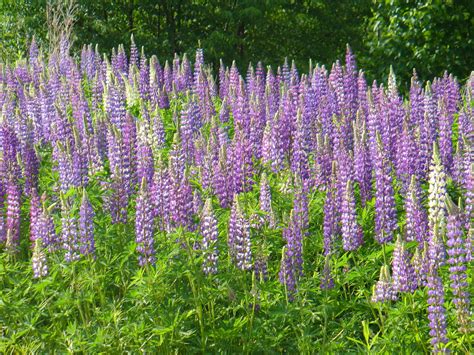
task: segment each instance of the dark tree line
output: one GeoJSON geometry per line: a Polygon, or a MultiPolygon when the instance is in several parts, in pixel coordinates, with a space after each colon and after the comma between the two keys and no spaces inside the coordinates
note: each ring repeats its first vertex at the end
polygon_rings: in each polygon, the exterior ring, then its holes
{"type": "MultiPolygon", "coordinates": [[[[106,0],[97,1],[76,0],[77,6],[74,36],[76,50],[86,43],[97,43],[103,52],[108,52],[120,43],[129,45],[132,32],[137,44],[150,54],[157,54],[160,59],[170,59],[175,52],[192,54],[199,45],[204,49],[207,61],[217,65],[221,58],[228,65],[234,60],[242,70],[250,62],[262,61],[266,65],[280,65],[285,58],[294,59],[299,68],[306,69],[310,58],[316,63],[328,64],[343,56],[346,43],[350,44],[360,64],[367,72],[368,78],[385,78],[391,64],[400,80],[407,82],[414,67],[422,80],[441,75],[446,68],[463,81],[474,67],[474,18],[474,2],[467,0],[450,1],[422,0],[413,1],[333,0],[106,0]]],[[[25,52],[31,38],[34,34],[40,43],[48,44],[48,33],[45,24],[46,0],[4,0],[0,5],[0,53],[3,60],[12,60],[25,52]]]]}

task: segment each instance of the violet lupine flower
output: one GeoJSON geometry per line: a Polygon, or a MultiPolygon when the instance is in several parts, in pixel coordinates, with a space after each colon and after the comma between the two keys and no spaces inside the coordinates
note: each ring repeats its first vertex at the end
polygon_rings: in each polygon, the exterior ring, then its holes
{"type": "Polygon", "coordinates": [[[40,278],[44,277],[48,275],[48,270],[47,261],[42,242],[41,238],[39,238],[34,241],[34,247],[32,257],[32,262],[33,278],[40,278]]]}
{"type": "Polygon", "coordinates": [[[298,280],[302,274],[302,234],[301,227],[298,220],[295,216],[294,210],[290,215],[290,219],[288,227],[283,230],[283,237],[286,241],[286,245],[283,250],[279,275],[279,281],[285,286],[287,294],[290,300],[292,300],[296,291],[298,280]]]}
{"type": "Polygon", "coordinates": [[[356,209],[353,190],[351,181],[348,181],[345,189],[344,196],[341,202],[341,230],[343,245],[343,249],[346,251],[350,251],[355,250],[360,247],[363,243],[363,234],[362,229],[357,222],[356,217],[356,209]]]}
{"type": "Polygon", "coordinates": [[[393,234],[397,227],[397,218],[396,214],[393,185],[392,185],[391,166],[379,135],[377,133],[377,139],[376,158],[374,163],[375,173],[375,184],[376,188],[375,199],[375,238],[378,243],[383,244],[389,242],[393,239],[393,234]]]}
{"type": "Polygon", "coordinates": [[[299,176],[295,176],[294,188],[294,192],[293,209],[295,220],[300,228],[302,232],[307,232],[309,225],[309,220],[308,191],[309,189],[307,181],[302,180],[299,176]]]}
{"type": "Polygon", "coordinates": [[[452,116],[447,112],[447,108],[445,104],[440,103],[439,112],[439,152],[441,161],[447,172],[451,172],[452,165],[453,161],[452,142],[452,130],[453,120],[452,116]]]}
{"type": "Polygon", "coordinates": [[[231,214],[229,222],[228,243],[230,256],[234,261],[237,267],[242,270],[248,270],[252,268],[252,258],[250,234],[250,229],[248,223],[242,213],[237,194],[235,194],[231,210],[231,214]]]}
{"type": "Polygon", "coordinates": [[[466,193],[465,222],[465,227],[468,232],[465,242],[467,253],[466,257],[468,262],[474,261],[474,163],[469,163],[469,161],[466,165],[466,173],[464,185],[466,186],[466,193]]]}
{"type": "Polygon", "coordinates": [[[412,264],[414,268],[417,282],[418,286],[426,286],[427,280],[427,276],[429,269],[429,262],[427,253],[428,247],[427,242],[422,243],[415,251],[414,255],[412,259],[412,264]]]}
{"type": "Polygon", "coordinates": [[[261,176],[260,187],[259,206],[260,210],[266,213],[265,219],[269,224],[270,228],[273,228],[275,225],[275,218],[272,207],[272,203],[270,187],[268,181],[267,175],[264,171],[261,176]]]}
{"type": "Polygon", "coordinates": [[[411,263],[411,259],[410,254],[406,248],[404,243],[399,234],[396,241],[395,248],[393,253],[392,268],[392,281],[394,290],[398,292],[408,292],[412,293],[417,287],[417,283],[415,269],[411,263]]]}
{"type": "Polygon", "coordinates": [[[154,232],[153,210],[152,206],[150,193],[148,187],[147,180],[143,177],[141,184],[136,203],[136,213],[135,228],[137,248],[139,255],[139,265],[142,267],[146,265],[155,263],[154,232]]]}
{"type": "Polygon", "coordinates": [[[138,66],[139,60],[139,54],[138,49],[135,43],[133,33],[131,36],[130,55],[130,67],[134,66],[138,66]]]}
{"type": "Polygon", "coordinates": [[[69,201],[63,197],[61,199],[61,237],[62,249],[65,250],[65,262],[71,262],[80,259],[80,249],[78,227],[77,221],[76,217],[72,214],[72,210],[69,201]]]}
{"type": "Polygon", "coordinates": [[[406,121],[403,126],[403,129],[398,138],[396,159],[395,163],[397,171],[397,174],[400,179],[402,183],[402,191],[405,193],[410,182],[410,177],[416,173],[417,164],[418,156],[416,148],[415,141],[410,130],[406,121]]]}
{"type": "Polygon", "coordinates": [[[79,231],[80,247],[80,251],[82,255],[94,255],[95,251],[94,232],[94,227],[93,220],[95,215],[91,204],[88,197],[85,189],[84,188],[79,214],[79,231]]]}
{"type": "Polygon", "coordinates": [[[336,167],[336,162],[333,162],[333,170],[330,184],[327,191],[324,207],[323,233],[324,249],[324,256],[330,255],[333,251],[334,246],[333,245],[336,237],[339,232],[339,218],[340,220],[339,212],[339,208],[337,194],[337,188],[336,184],[337,180],[336,167]]]}
{"type": "Polygon", "coordinates": [[[383,265],[381,268],[379,279],[373,287],[373,292],[371,300],[374,303],[381,303],[393,301],[396,301],[398,298],[396,290],[394,289],[389,270],[389,268],[387,265],[383,265]]]}
{"type": "Polygon", "coordinates": [[[148,141],[146,133],[147,127],[148,125],[145,123],[141,123],[137,139],[136,146],[136,172],[138,181],[141,181],[144,177],[147,181],[147,184],[151,184],[153,176],[154,167],[153,154],[152,149],[148,141]]]}
{"type": "Polygon", "coordinates": [[[463,228],[462,217],[460,209],[456,207],[452,201],[448,198],[447,202],[449,214],[447,222],[447,249],[450,278],[451,282],[450,284],[451,290],[454,296],[453,300],[456,310],[458,323],[460,332],[468,334],[471,328],[469,286],[467,280],[467,269],[466,250],[463,238],[463,228]]]}
{"type": "Polygon", "coordinates": [[[305,181],[309,176],[308,160],[306,143],[305,138],[305,129],[302,118],[300,110],[297,114],[296,123],[296,128],[293,133],[292,146],[291,152],[292,152],[291,164],[291,168],[293,172],[297,174],[305,181]]]}
{"type": "Polygon", "coordinates": [[[428,241],[428,221],[427,214],[420,202],[421,190],[415,176],[412,174],[411,182],[408,190],[405,204],[406,216],[406,224],[405,228],[406,232],[405,237],[407,241],[417,241],[421,245],[424,241],[428,241]]]}
{"type": "Polygon", "coordinates": [[[20,216],[21,194],[20,188],[17,181],[11,176],[7,178],[6,197],[7,206],[6,215],[6,248],[12,252],[16,252],[19,246],[20,238],[20,216]]]}
{"type": "Polygon", "coordinates": [[[442,240],[446,227],[446,215],[445,206],[447,193],[446,188],[446,176],[444,170],[438,151],[436,143],[434,143],[432,162],[430,167],[429,180],[428,213],[429,233],[429,256],[435,267],[436,268],[444,262],[445,256],[444,244],[442,240]]]}
{"type": "Polygon", "coordinates": [[[231,193],[232,189],[231,185],[232,183],[229,179],[228,175],[227,158],[226,146],[222,146],[219,152],[219,159],[217,163],[213,165],[212,184],[212,188],[215,194],[218,198],[220,204],[222,208],[226,208],[230,206],[231,202],[231,193]]]}
{"type": "Polygon", "coordinates": [[[201,233],[203,237],[202,241],[203,259],[203,271],[206,275],[209,274],[216,274],[217,272],[218,251],[217,246],[218,233],[217,222],[212,209],[211,199],[209,197],[205,203],[202,215],[201,226],[201,233]]]}
{"type": "Polygon", "coordinates": [[[441,277],[438,274],[437,268],[435,265],[436,262],[431,261],[431,266],[427,277],[428,299],[427,301],[428,305],[428,315],[430,331],[431,341],[434,353],[441,353],[446,352],[446,343],[448,342],[447,333],[447,329],[446,310],[444,306],[444,290],[441,277]]]}
{"type": "Polygon", "coordinates": [[[29,195],[33,192],[31,191],[36,188],[37,184],[39,169],[39,162],[34,149],[31,144],[27,144],[22,148],[23,171],[23,175],[25,179],[25,194],[29,195]]]}
{"type": "Polygon", "coordinates": [[[334,280],[331,273],[330,259],[330,255],[326,255],[325,260],[324,266],[321,279],[320,286],[321,289],[325,290],[334,288],[334,280]]]}
{"type": "Polygon", "coordinates": [[[367,145],[367,133],[365,127],[365,122],[361,122],[360,111],[358,111],[357,120],[354,125],[354,176],[355,180],[358,182],[360,195],[362,206],[365,206],[366,202],[371,199],[371,191],[372,169],[370,158],[370,152],[367,145]]]}
{"type": "Polygon", "coordinates": [[[36,189],[33,188],[31,192],[30,207],[30,240],[33,244],[37,238],[38,235],[39,217],[41,213],[41,203],[40,198],[36,190],[36,189]]]}
{"type": "Polygon", "coordinates": [[[262,282],[267,281],[268,279],[268,257],[260,253],[255,259],[254,267],[253,270],[257,281],[262,282]]]}

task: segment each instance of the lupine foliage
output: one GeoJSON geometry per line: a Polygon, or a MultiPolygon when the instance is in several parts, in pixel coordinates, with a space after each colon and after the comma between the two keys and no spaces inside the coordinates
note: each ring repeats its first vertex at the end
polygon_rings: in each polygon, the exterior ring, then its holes
{"type": "Polygon", "coordinates": [[[216,77],[205,63],[203,50],[198,50],[193,62],[185,55],[164,63],[139,51],[133,40],[129,54],[121,44],[108,58],[92,46],[85,46],[78,61],[69,55],[69,44],[63,40],[60,51],[46,58],[33,41],[29,59],[3,67],[0,78],[0,243],[0,351],[5,352],[87,352],[138,351],[266,352],[369,351],[384,352],[473,351],[473,340],[470,294],[472,258],[473,105],[474,75],[462,89],[454,77],[447,74],[422,88],[414,72],[409,99],[398,93],[395,75],[391,70],[387,87],[376,82],[368,86],[348,47],[344,65],[337,60],[330,70],[318,65],[303,75],[288,61],[277,68],[250,65],[246,75],[240,75],[236,65],[222,65],[216,77]]]}

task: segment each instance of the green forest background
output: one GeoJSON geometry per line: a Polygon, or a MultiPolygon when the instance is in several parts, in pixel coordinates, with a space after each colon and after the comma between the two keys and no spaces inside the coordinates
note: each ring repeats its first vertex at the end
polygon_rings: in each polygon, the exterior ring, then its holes
{"type": "MultiPolygon", "coordinates": [[[[74,27],[74,48],[77,52],[83,44],[96,43],[102,52],[109,52],[120,43],[129,45],[132,32],[138,46],[143,46],[147,54],[156,54],[160,60],[171,59],[174,53],[191,55],[199,45],[204,49],[206,61],[217,66],[221,57],[228,66],[234,60],[244,73],[249,62],[275,66],[281,64],[285,57],[296,62],[299,69],[307,69],[309,58],[315,63],[329,65],[344,55],[346,43],[350,45],[369,80],[385,80],[391,64],[402,85],[406,87],[415,67],[420,78],[426,80],[442,75],[445,69],[457,76],[463,82],[474,68],[474,0],[430,1],[317,0],[154,0],[76,0],[77,8],[74,27]]],[[[46,23],[46,0],[0,0],[0,55],[3,62],[24,56],[33,35],[43,47],[48,48],[48,33],[46,23]]]]}

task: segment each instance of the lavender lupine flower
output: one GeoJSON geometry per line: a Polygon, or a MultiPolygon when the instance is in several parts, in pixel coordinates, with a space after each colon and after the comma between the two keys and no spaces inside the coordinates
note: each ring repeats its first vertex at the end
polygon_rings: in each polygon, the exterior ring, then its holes
{"type": "Polygon", "coordinates": [[[138,181],[140,181],[144,178],[147,179],[147,184],[151,184],[153,176],[154,165],[152,149],[148,141],[147,133],[148,123],[141,123],[138,134],[136,145],[136,157],[137,161],[136,166],[136,172],[138,181]]]}
{"type": "Polygon", "coordinates": [[[290,219],[288,227],[284,229],[283,236],[286,242],[286,245],[283,250],[279,275],[279,281],[285,286],[289,300],[293,299],[297,286],[298,280],[302,273],[302,232],[298,220],[295,215],[293,210],[290,215],[290,219]]]}
{"type": "Polygon", "coordinates": [[[232,189],[230,185],[232,182],[228,180],[227,157],[226,146],[222,146],[219,152],[219,159],[217,163],[213,165],[212,184],[212,188],[214,192],[217,196],[219,200],[221,207],[226,208],[231,204],[231,193],[232,189]]]}
{"type": "Polygon", "coordinates": [[[42,210],[40,198],[36,190],[37,189],[32,189],[31,193],[30,206],[30,240],[33,244],[34,243],[38,236],[39,223],[39,217],[41,213],[41,208],[42,210]]]}
{"type": "Polygon", "coordinates": [[[264,211],[266,214],[265,219],[269,224],[270,228],[273,228],[275,225],[275,218],[272,207],[272,203],[270,187],[268,181],[267,175],[264,171],[261,176],[260,187],[259,206],[261,211],[264,211]]]}
{"type": "Polygon", "coordinates": [[[452,165],[453,161],[452,142],[452,129],[453,121],[452,114],[451,116],[447,110],[446,104],[440,103],[439,112],[439,152],[441,161],[447,172],[451,172],[452,165]]]}
{"type": "Polygon", "coordinates": [[[216,274],[217,272],[218,251],[217,246],[218,233],[217,222],[212,209],[211,199],[209,197],[205,203],[202,215],[201,226],[201,232],[203,237],[202,241],[203,259],[203,272],[206,274],[216,274]]]}
{"type": "Polygon", "coordinates": [[[444,262],[445,255],[444,244],[442,240],[446,227],[446,215],[445,206],[447,193],[446,190],[446,176],[444,170],[438,151],[436,143],[434,143],[432,162],[430,167],[429,180],[428,213],[429,233],[429,257],[434,263],[434,268],[436,268],[444,262]]]}
{"type": "Polygon", "coordinates": [[[262,282],[267,281],[268,279],[268,258],[267,256],[262,254],[263,253],[259,253],[257,257],[255,259],[254,266],[253,270],[257,281],[262,282]]]}
{"type": "Polygon", "coordinates": [[[398,177],[399,177],[402,183],[402,191],[405,193],[410,182],[410,176],[415,174],[416,172],[418,156],[416,148],[415,141],[409,129],[407,121],[405,122],[401,133],[398,138],[396,159],[395,163],[398,177]]]}
{"type": "Polygon", "coordinates": [[[414,268],[417,282],[418,286],[426,286],[427,280],[427,276],[429,269],[429,262],[427,254],[428,247],[427,242],[422,243],[415,251],[414,255],[412,259],[412,264],[414,268]]]}
{"type": "Polygon", "coordinates": [[[460,209],[456,207],[448,197],[447,202],[449,214],[447,222],[447,249],[450,278],[451,282],[450,284],[451,290],[454,296],[453,301],[456,308],[459,332],[468,334],[471,330],[470,307],[469,286],[467,280],[467,269],[466,250],[463,238],[463,230],[462,215],[460,209]]]}
{"type": "Polygon", "coordinates": [[[333,251],[333,246],[336,236],[339,232],[339,208],[337,194],[337,189],[336,182],[337,184],[336,162],[333,162],[333,168],[331,180],[326,196],[324,207],[323,233],[324,247],[324,256],[330,255],[333,251]]]}
{"type": "Polygon", "coordinates": [[[412,174],[411,182],[408,190],[405,204],[406,216],[406,224],[405,228],[406,232],[405,237],[407,241],[417,241],[421,245],[424,241],[428,241],[428,221],[427,214],[420,202],[421,190],[415,176],[412,174]]]}
{"type": "Polygon", "coordinates": [[[62,248],[65,252],[65,262],[71,262],[80,259],[80,248],[78,230],[77,218],[73,215],[70,203],[67,198],[61,197],[61,238],[62,248]]]}
{"type": "Polygon", "coordinates": [[[411,258],[410,254],[406,248],[404,243],[399,234],[396,241],[395,248],[393,253],[392,268],[392,275],[393,289],[398,292],[413,292],[417,287],[417,283],[415,270],[411,262],[411,258]]]}
{"type": "Polygon", "coordinates": [[[380,303],[394,301],[398,299],[396,290],[394,290],[388,266],[384,264],[381,268],[379,279],[373,287],[373,292],[371,300],[374,303],[380,303]]]}
{"type": "Polygon", "coordinates": [[[435,265],[436,261],[431,261],[430,270],[427,277],[428,299],[427,301],[428,305],[428,316],[430,329],[431,343],[433,347],[433,351],[436,353],[441,353],[446,352],[446,343],[448,342],[447,333],[447,329],[446,310],[444,306],[444,290],[441,277],[438,274],[437,268],[435,265]]]}
{"type": "Polygon", "coordinates": [[[291,168],[293,172],[298,174],[305,181],[309,176],[307,150],[305,138],[305,127],[303,123],[301,112],[298,112],[296,120],[296,128],[293,133],[292,146],[291,152],[292,152],[291,164],[291,168]]]}
{"type": "Polygon", "coordinates": [[[44,277],[48,275],[48,269],[46,257],[42,243],[41,237],[34,241],[34,247],[32,256],[32,260],[33,278],[40,278],[44,277]]]}
{"type": "Polygon", "coordinates": [[[331,273],[330,259],[330,255],[326,255],[325,260],[324,266],[321,279],[320,286],[321,289],[330,289],[334,288],[334,280],[331,273]]]}
{"type": "Polygon", "coordinates": [[[136,203],[136,213],[135,228],[137,248],[139,255],[139,265],[142,266],[155,263],[154,233],[153,212],[150,193],[148,187],[147,180],[143,177],[141,184],[136,203]]]}
{"type": "Polygon", "coordinates": [[[466,187],[466,192],[465,223],[465,227],[467,230],[467,237],[465,242],[466,246],[467,253],[466,257],[468,262],[474,261],[474,163],[470,163],[469,160],[466,165],[465,180],[464,184],[466,187]]]}
{"type": "Polygon", "coordinates": [[[365,122],[361,122],[360,111],[357,112],[357,120],[354,125],[354,176],[355,180],[358,182],[362,206],[365,206],[366,202],[371,199],[372,165],[370,161],[370,152],[367,145],[367,133],[365,127],[365,122]]]}
{"type": "Polygon", "coordinates": [[[394,196],[394,192],[392,184],[391,167],[379,135],[377,133],[377,139],[376,158],[374,163],[375,171],[376,190],[375,197],[375,238],[378,243],[383,244],[389,242],[393,239],[393,234],[397,227],[397,220],[394,196]]]}
{"type": "Polygon", "coordinates": [[[81,254],[84,255],[95,254],[94,230],[94,226],[93,221],[95,215],[91,204],[88,197],[85,189],[84,188],[79,214],[79,228],[80,250],[81,254]]]}
{"type": "Polygon", "coordinates": [[[7,178],[6,197],[7,206],[6,215],[6,248],[12,252],[16,252],[19,246],[20,238],[20,213],[21,195],[20,188],[17,181],[11,176],[7,178]]]}
{"type": "Polygon", "coordinates": [[[229,252],[237,267],[242,270],[248,270],[252,268],[252,258],[250,234],[250,229],[248,223],[242,213],[237,194],[235,194],[231,211],[231,216],[229,222],[229,231],[228,238],[229,252]]]}
{"type": "Polygon", "coordinates": [[[350,251],[355,250],[360,247],[363,243],[363,234],[361,226],[357,223],[356,216],[356,209],[352,185],[351,181],[348,181],[345,190],[343,199],[341,202],[341,229],[343,245],[343,249],[346,251],[350,251]]]}

